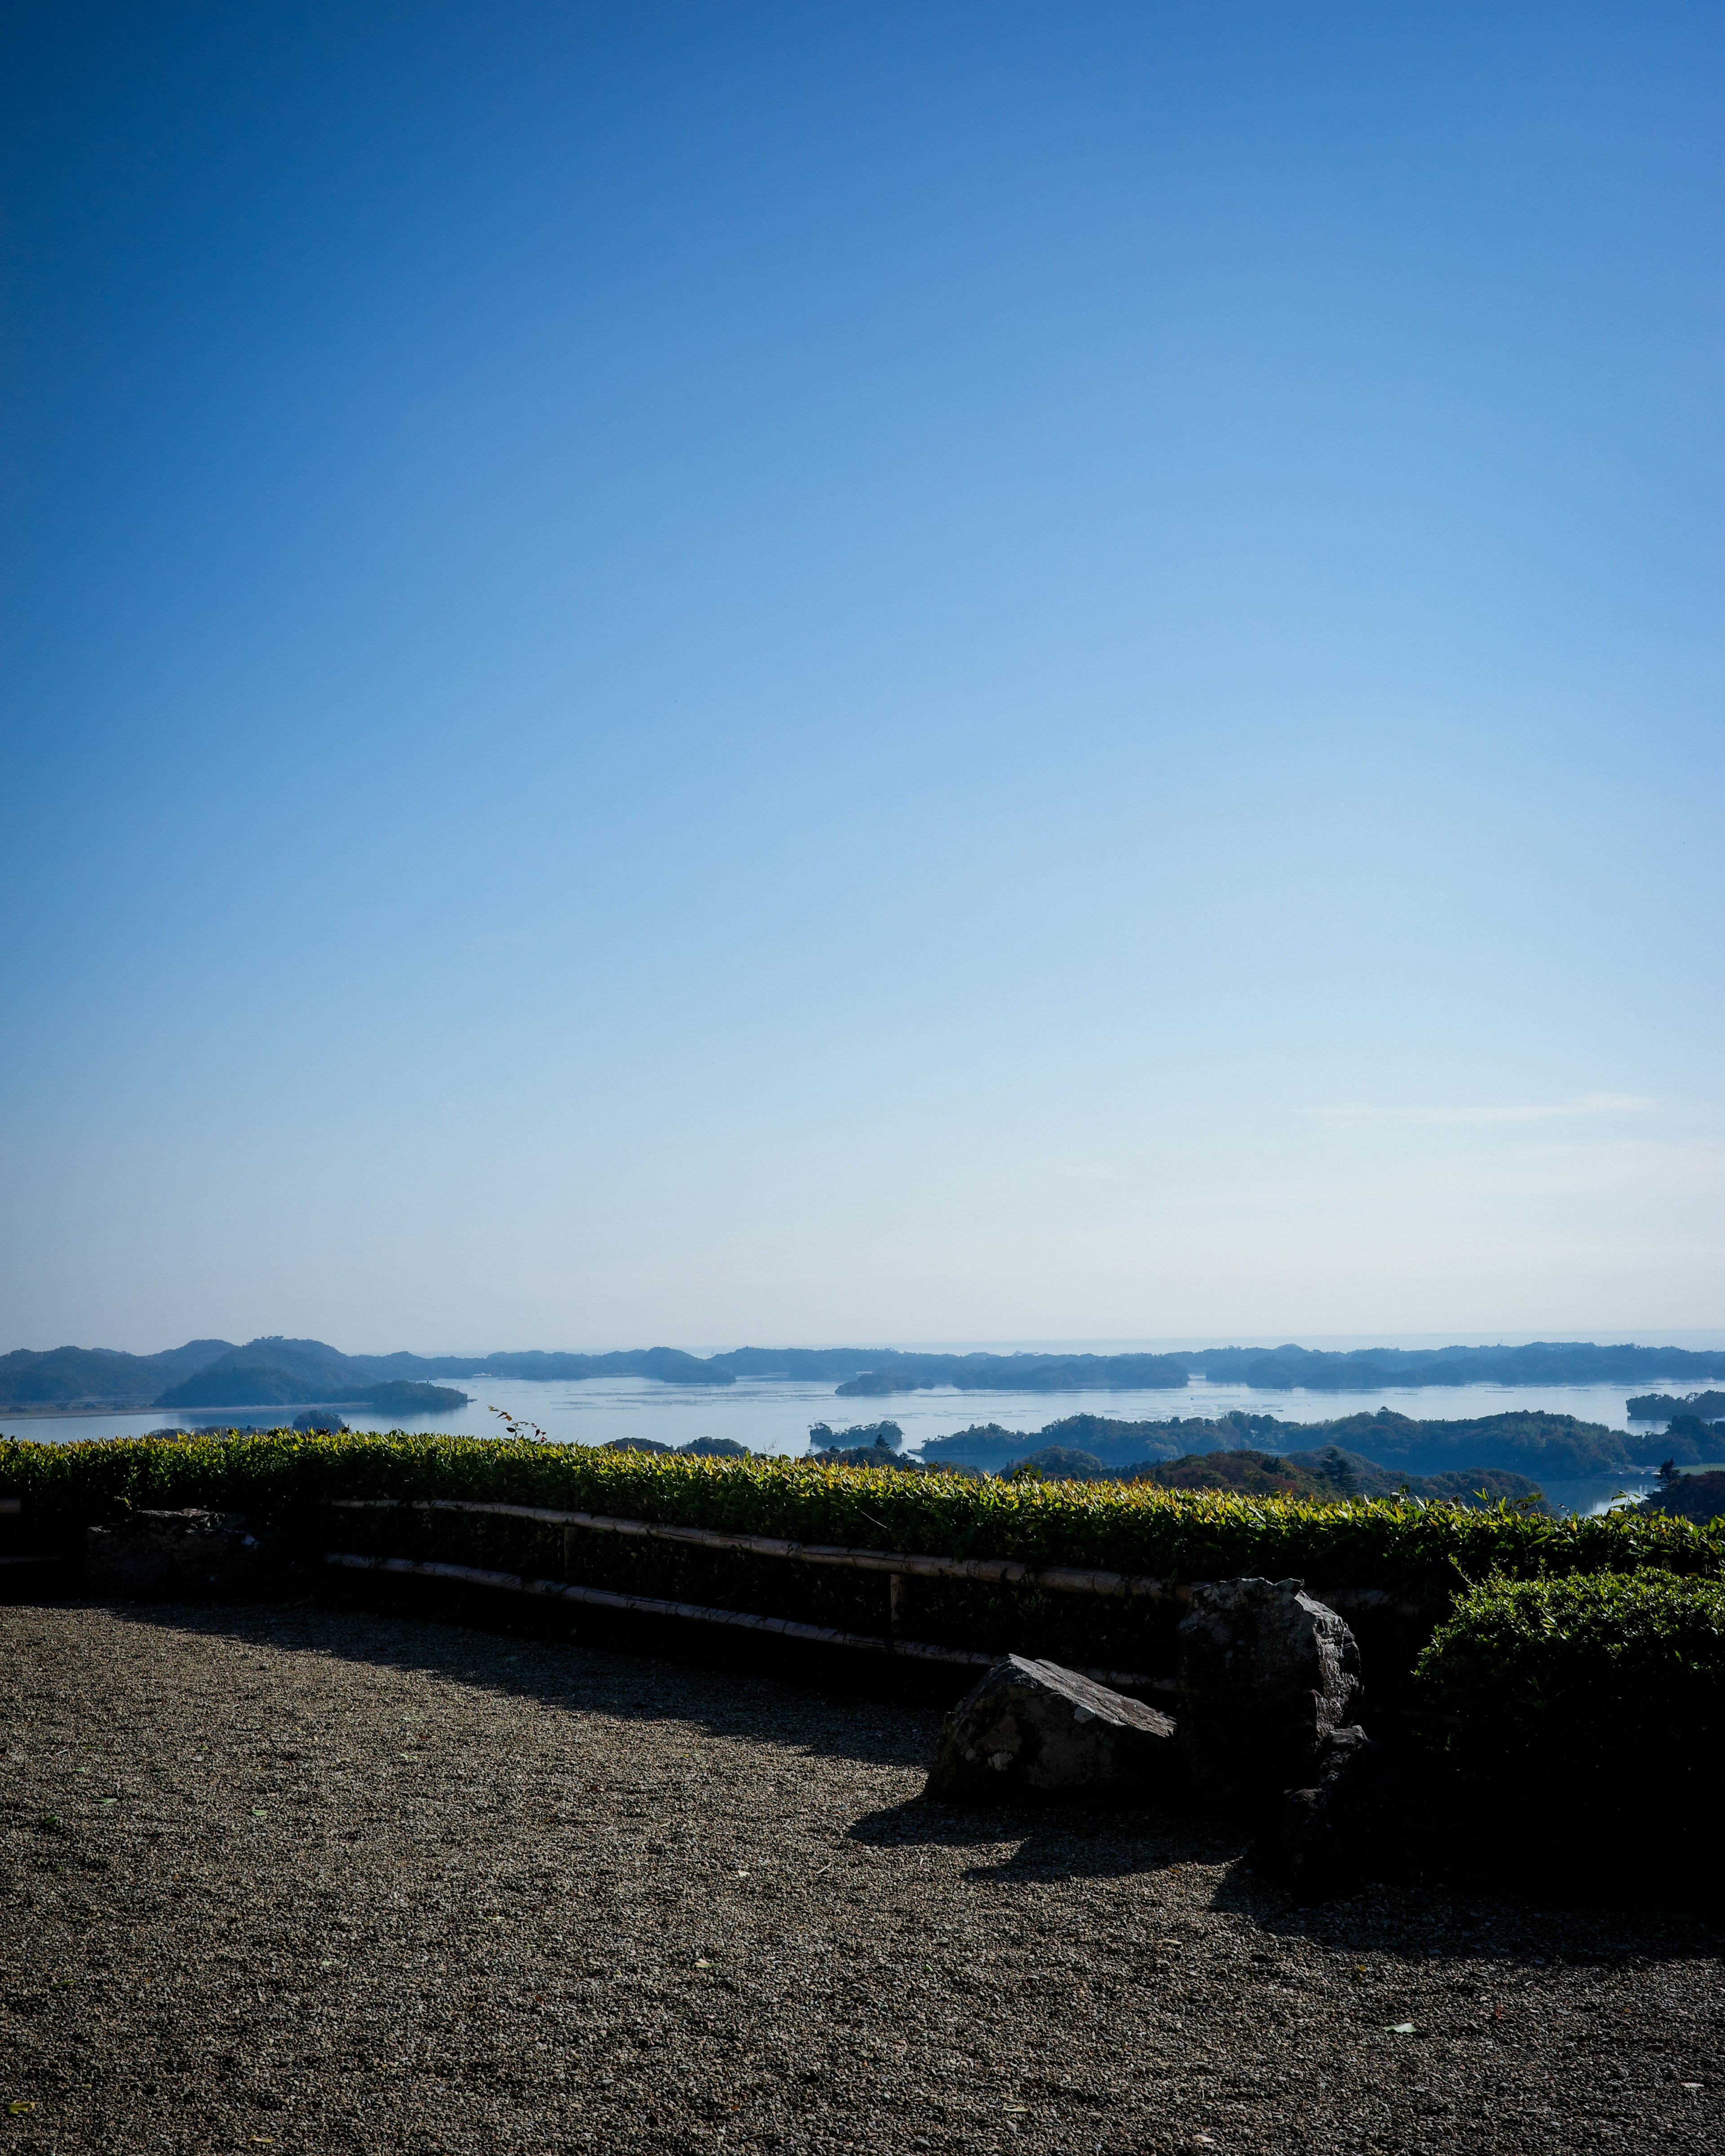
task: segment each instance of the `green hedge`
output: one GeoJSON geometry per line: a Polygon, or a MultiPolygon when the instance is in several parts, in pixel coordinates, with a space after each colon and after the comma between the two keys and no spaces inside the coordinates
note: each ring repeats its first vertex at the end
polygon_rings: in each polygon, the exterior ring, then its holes
{"type": "Polygon", "coordinates": [[[1188,1578],[1260,1575],[1444,1594],[1487,1578],[1646,1570],[1725,1577],[1722,1527],[1644,1514],[1559,1521],[1504,1506],[1486,1511],[1382,1500],[1327,1504],[1105,1482],[1048,1483],[822,1466],[781,1459],[712,1460],[457,1437],[278,1431],[170,1439],[123,1439],[64,1445],[0,1440],[0,1496],[18,1496],[45,1532],[75,1529],[126,1502],[135,1507],[213,1506],[283,1519],[333,1497],[467,1497],[592,1512],[814,1541],[946,1554],[1000,1557],[1188,1578]]]}
{"type": "MultiPolygon", "coordinates": [[[[1300,1577],[1319,1587],[1388,1588],[1436,1613],[1482,1577],[1662,1571],[1725,1575],[1721,1531],[1662,1517],[1562,1522],[1503,1506],[1491,1512],[1383,1500],[1325,1504],[1135,1485],[1012,1481],[770,1460],[711,1460],[412,1434],[335,1435],[280,1431],[58,1445],[0,1442],[0,1494],[23,1496],[37,1546],[112,1513],[121,1501],[139,1507],[218,1507],[279,1523],[314,1548],[427,1558],[557,1576],[562,1568],[562,1534],[530,1524],[460,1515],[327,1512],[328,1498],[445,1496],[494,1500],[852,1546],[1070,1565],[1186,1579],[1239,1576],[1300,1577]]],[[[1179,1606],[959,1582],[915,1581],[904,1626],[908,1636],[994,1650],[1014,1647],[1095,1666],[1156,1671],[1170,1667],[1179,1606]]],[[[593,1586],[782,1615],[875,1635],[886,1629],[884,1577],[598,1534],[578,1536],[573,1576],[593,1586]]],[[[1381,1640],[1378,1676],[1404,1677],[1432,1618],[1381,1640]]]]}
{"type": "Polygon", "coordinates": [[[1490,1581],[1461,1599],[1419,1657],[1414,1674],[1426,1705],[1454,1719],[1442,1745],[1479,1853],[1551,1873],[1592,1871],[1595,1885],[1615,1863],[1653,1862],[1656,1872],[1717,1892],[1722,1863],[1716,1831],[1718,1763],[1725,1755],[1725,1583],[1650,1569],[1638,1573],[1490,1581]]]}

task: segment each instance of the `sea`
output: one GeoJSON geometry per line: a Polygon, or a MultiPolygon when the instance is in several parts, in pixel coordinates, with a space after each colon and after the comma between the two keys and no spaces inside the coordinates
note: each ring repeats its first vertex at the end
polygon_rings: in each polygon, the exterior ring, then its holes
{"type": "MultiPolygon", "coordinates": [[[[647,1438],[675,1447],[701,1436],[735,1440],[757,1453],[794,1456],[809,1450],[810,1426],[824,1422],[837,1431],[890,1419],[902,1428],[906,1450],[914,1451],[930,1438],[992,1423],[1026,1435],[1026,1450],[1047,1424],[1080,1413],[1129,1421],[1219,1416],[1235,1409],[1276,1414],[1291,1427],[1274,1444],[1296,1450],[1325,1440],[1298,1427],[1381,1406],[1418,1419],[1462,1419],[1538,1408],[1604,1424],[1642,1441],[1638,1471],[1620,1477],[1549,1481],[1543,1486],[1550,1502],[1574,1513],[1598,1513],[1654,1488],[1664,1423],[1629,1423],[1625,1403],[1630,1393],[1696,1391],[1692,1378],[1639,1381],[1633,1389],[1611,1385],[1515,1387],[1488,1384],[1389,1389],[1368,1394],[1260,1389],[1194,1378],[1184,1390],[1102,1391],[1051,1394],[936,1389],[883,1398],[837,1399],[833,1383],[747,1378],[726,1387],[673,1386],[634,1376],[550,1382],[477,1377],[449,1382],[471,1395],[468,1406],[441,1414],[393,1419],[391,1425],[421,1431],[498,1435],[507,1429],[506,1418],[555,1443],[596,1445],[622,1437],[647,1438]]],[[[0,1417],[0,1435],[54,1442],[147,1434],[175,1421],[160,1409],[124,1414],[0,1417]]],[[[195,1427],[270,1426],[300,1411],[283,1409],[182,1417],[195,1427]]],[[[370,1426],[357,1410],[345,1417],[351,1428],[370,1426]]]]}

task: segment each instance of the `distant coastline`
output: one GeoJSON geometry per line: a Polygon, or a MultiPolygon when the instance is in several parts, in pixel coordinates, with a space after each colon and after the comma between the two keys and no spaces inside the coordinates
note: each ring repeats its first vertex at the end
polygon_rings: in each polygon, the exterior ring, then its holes
{"type": "Polygon", "coordinates": [[[1522,1387],[1725,1380],[1725,1349],[1538,1341],[1523,1345],[1334,1350],[1226,1347],[1148,1353],[933,1353],[873,1348],[737,1348],[701,1358],[667,1346],[608,1353],[501,1351],[482,1356],[349,1355],[317,1341],[265,1335],[243,1344],[204,1338],[150,1356],[74,1347],[0,1354],[0,1414],[33,1417],[193,1409],[212,1410],[321,1405],[430,1412],[434,1380],[488,1378],[551,1383],[633,1376],[682,1389],[729,1388],[747,1378],[832,1383],[837,1398],[880,1398],[925,1391],[1041,1394],[1186,1390],[1194,1378],[1265,1391],[1361,1394],[1482,1384],[1522,1387]]]}

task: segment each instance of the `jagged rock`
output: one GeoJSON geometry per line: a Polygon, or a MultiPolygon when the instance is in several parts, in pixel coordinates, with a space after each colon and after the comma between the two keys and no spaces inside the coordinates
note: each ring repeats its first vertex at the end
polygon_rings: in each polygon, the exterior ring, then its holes
{"type": "Polygon", "coordinates": [[[1010,1656],[997,1664],[946,1717],[924,1794],[935,1799],[964,1803],[1062,1800],[1110,1804],[1158,1802],[1168,1796],[1179,1774],[1173,1722],[1167,1716],[1057,1665],[1010,1656]]]}
{"type": "Polygon", "coordinates": [[[1305,1594],[1299,1581],[1240,1578],[1195,1588],[1190,1613],[1178,1625],[1178,1712],[1181,1748],[1199,1794],[1230,1807],[1250,1809],[1286,1790],[1308,1785],[1326,1738],[1346,1721],[1358,1692],[1359,1658],[1353,1633],[1337,1614],[1305,1594]]]}
{"type": "Polygon", "coordinates": [[[129,1599],[242,1599],[267,1591],[277,1570],[275,1553],[240,1517],[193,1509],[182,1511],[133,1511],[116,1524],[87,1529],[85,1570],[86,1584],[93,1594],[129,1599]]]}
{"type": "Polygon", "coordinates": [[[1357,1724],[1334,1729],[1322,1743],[1311,1785],[1291,1789],[1248,1854],[1252,1868],[1306,1900],[1324,1899],[1348,1892],[1392,1870],[1400,1852],[1403,1790],[1399,1774],[1389,1754],[1357,1724]]]}

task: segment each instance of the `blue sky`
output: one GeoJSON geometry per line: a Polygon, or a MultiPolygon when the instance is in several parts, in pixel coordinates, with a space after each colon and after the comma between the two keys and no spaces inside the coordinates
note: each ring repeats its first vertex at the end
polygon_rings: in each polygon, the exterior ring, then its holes
{"type": "Polygon", "coordinates": [[[140,7],[14,8],[0,95],[5,200],[3,1347],[303,1332],[357,1349],[864,1339],[1658,1332],[1725,1323],[1721,911],[1722,17],[1712,6],[140,7]]]}

